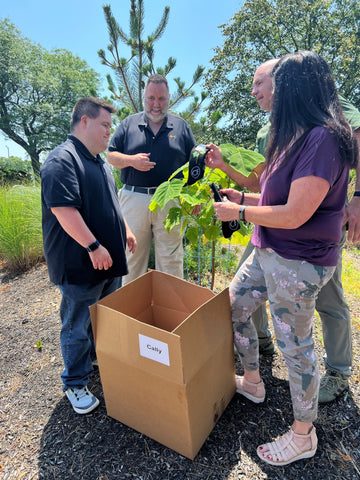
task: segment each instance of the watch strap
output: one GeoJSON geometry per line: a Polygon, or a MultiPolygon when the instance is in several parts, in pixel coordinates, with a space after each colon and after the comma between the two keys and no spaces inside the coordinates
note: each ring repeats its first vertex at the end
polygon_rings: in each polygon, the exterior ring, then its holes
{"type": "Polygon", "coordinates": [[[88,253],[95,251],[100,245],[99,241],[97,239],[96,241],[92,243],[86,247],[87,252],[90,252],[88,253]]]}
{"type": "Polygon", "coordinates": [[[359,190],[355,190],[354,195],[352,196],[356,197],[360,197],[360,191],[359,190]]]}
{"type": "Polygon", "coordinates": [[[245,208],[247,208],[243,205],[240,205],[239,214],[239,220],[245,222],[245,208]]]}

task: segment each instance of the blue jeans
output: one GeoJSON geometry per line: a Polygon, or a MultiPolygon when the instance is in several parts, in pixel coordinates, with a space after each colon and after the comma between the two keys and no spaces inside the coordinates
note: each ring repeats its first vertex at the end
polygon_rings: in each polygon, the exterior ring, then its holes
{"type": "Polygon", "coordinates": [[[61,349],[65,368],[61,376],[63,383],[63,392],[69,388],[82,388],[88,384],[89,377],[93,370],[92,361],[95,357],[95,347],[89,310],[89,306],[93,304],[121,287],[122,277],[115,277],[115,278],[102,281],[98,284],[94,285],[83,284],[79,285],[69,284],[66,282],[58,286],[62,295],[62,299],[60,307],[60,314],[62,325],[60,336],[61,349]]]}

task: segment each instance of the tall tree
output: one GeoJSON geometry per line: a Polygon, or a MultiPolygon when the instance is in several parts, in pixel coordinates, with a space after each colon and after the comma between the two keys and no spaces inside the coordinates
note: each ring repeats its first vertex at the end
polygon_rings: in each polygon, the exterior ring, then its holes
{"type": "Polygon", "coordinates": [[[35,175],[39,175],[40,167],[40,154],[53,148],[58,144],[65,140],[68,132],[72,108],[78,99],[84,96],[95,95],[99,86],[99,75],[89,67],[85,61],[65,50],[57,50],[49,51],[25,38],[21,34],[9,20],[0,21],[0,129],[12,140],[23,148],[29,154],[35,175]]]}
{"type": "MultiPolygon", "coordinates": [[[[125,33],[116,20],[109,4],[103,7],[109,35],[110,43],[107,48],[107,53],[102,49],[98,51],[102,63],[113,70],[115,77],[116,83],[110,75],[107,76],[108,84],[112,95],[112,99],[120,103],[119,114],[123,117],[143,110],[142,100],[146,77],[157,72],[165,77],[176,67],[176,60],[170,56],[165,67],[154,67],[154,60],[155,53],[154,44],[164,33],[169,17],[170,7],[165,7],[159,24],[151,34],[144,38],[144,19],[145,13],[143,0],[130,0],[130,23],[129,34],[125,33]],[[122,43],[131,51],[126,59],[122,54],[122,43]]],[[[183,116],[187,119],[198,112],[206,96],[204,92],[198,97],[194,94],[193,87],[200,81],[205,67],[198,66],[194,73],[191,84],[187,86],[179,77],[175,78],[176,90],[171,96],[169,109],[177,109],[181,102],[186,99],[192,98],[191,109],[188,108],[183,116]]]]}
{"type": "Polygon", "coordinates": [[[320,54],[331,66],[339,91],[356,106],[360,107],[360,4],[358,0],[246,0],[241,8],[222,29],[225,40],[223,46],[216,49],[216,54],[212,60],[212,67],[206,75],[206,86],[210,92],[210,110],[220,110],[226,117],[225,136],[228,141],[251,148],[254,144],[257,130],[264,124],[265,119],[255,100],[251,95],[253,75],[258,65],[271,58],[280,57],[287,53],[302,49],[312,50],[320,54]]]}

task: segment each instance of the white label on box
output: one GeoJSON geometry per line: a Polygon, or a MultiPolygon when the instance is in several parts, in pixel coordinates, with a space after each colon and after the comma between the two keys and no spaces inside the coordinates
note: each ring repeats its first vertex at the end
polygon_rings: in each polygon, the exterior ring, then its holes
{"type": "Polygon", "coordinates": [[[145,336],[141,334],[139,334],[140,355],[168,366],[170,366],[168,344],[165,343],[150,337],[145,336]]]}

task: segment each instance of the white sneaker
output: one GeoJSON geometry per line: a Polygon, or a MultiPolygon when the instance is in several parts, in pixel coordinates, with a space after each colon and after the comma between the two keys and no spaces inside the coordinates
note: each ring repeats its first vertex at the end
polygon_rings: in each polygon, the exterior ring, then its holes
{"type": "Polygon", "coordinates": [[[100,403],[98,399],[90,392],[86,386],[80,389],[76,388],[70,388],[65,391],[65,393],[71,404],[75,412],[79,414],[85,414],[90,412],[94,410],[100,403]]]}

